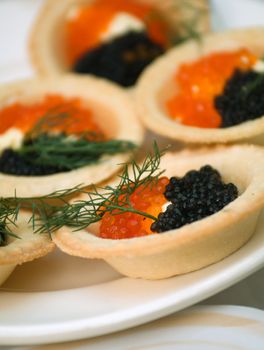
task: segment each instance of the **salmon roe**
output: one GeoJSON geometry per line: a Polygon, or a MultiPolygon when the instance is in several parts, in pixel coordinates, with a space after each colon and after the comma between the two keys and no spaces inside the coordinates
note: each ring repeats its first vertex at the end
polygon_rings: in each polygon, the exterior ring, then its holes
{"type": "Polygon", "coordinates": [[[166,102],[166,106],[170,117],[185,125],[209,128],[216,128],[221,126],[221,117],[216,110],[214,106],[214,98],[223,91],[226,82],[236,68],[243,70],[249,70],[256,62],[258,58],[246,49],[240,49],[234,52],[226,52],[216,53],[203,57],[195,62],[181,65],[175,77],[177,85],[179,88],[179,93],[166,102]]]}
{"type": "Polygon", "coordinates": [[[80,99],[76,98],[66,99],[59,95],[46,95],[42,101],[32,104],[14,103],[0,110],[0,134],[4,133],[10,128],[17,128],[25,133],[32,129],[38,120],[47,114],[56,114],[67,113],[71,116],[70,120],[66,120],[62,119],[62,125],[55,128],[57,130],[70,134],[75,134],[87,131],[91,131],[98,135],[102,135],[102,131],[93,119],[92,112],[88,109],[83,107],[80,99]]]}
{"type": "MultiPolygon", "coordinates": [[[[129,212],[123,212],[125,213],[113,215],[109,213],[105,213],[101,221],[99,236],[102,238],[115,239],[120,239],[136,237],[148,235],[153,233],[150,228],[153,220],[142,215],[129,212]]],[[[168,177],[161,177],[156,184],[151,183],[147,186],[141,185],[131,194],[130,199],[131,204],[134,209],[148,213],[155,217],[162,211],[162,207],[167,201],[164,196],[165,188],[169,181],[168,177]]]]}
{"type": "Polygon", "coordinates": [[[65,27],[65,52],[67,63],[72,66],[84,53],[98,45],[101,40],[101,36],[107,29],[114,17],[120,12],[125,12],[136,17],[144,22],[146,26],[148,34],[152,40],[165,47],[168,43],[168,28],[164,21],[157,16],[155,16],[155,9],[151,5],[140,3],[134,0],[96,0],[91,4],[80,7],[73,16],[66,20],[65,27]]]}

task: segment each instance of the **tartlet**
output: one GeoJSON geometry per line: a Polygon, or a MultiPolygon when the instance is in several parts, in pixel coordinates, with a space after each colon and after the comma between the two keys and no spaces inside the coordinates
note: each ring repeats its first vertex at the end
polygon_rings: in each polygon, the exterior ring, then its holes
{"type": "Polygon", "coordinates": [[[44,256],[53,250],[55,246],[48,234],[36,234],[33,232],[32,225],[29,221],[31,215],[25,211],[21,211],[15,225],[11,225],[9,229],[20,238],[8,237],[7,245],[0,247],[0,285],[5,281],[15,268],[17,264],[18,265],[44,256]]]}
{"type": "MultiPolygon", "coordinates": [[[[55,2],[51,0],[46,0],[40,12],[32,29],[29,45],[29,50],[32,63],[38,74],[47,75],[57,73],[64,73],[70,70],[68,63],[66,61],[64,53],[64,42],[65,34],[63,27],[66,18],[72,9],[76,9],[80,5],[93,3],[93,0],[67,0],[55,2]]],[[[166,20],[171,31],[170,35],[175,39],[175,36],[185,37],[190,34],[187,24],[192,24],[192,31],[205,32],[209,30],[209,20],[207,0],[190,0],[186,6],[179,6],[173,1],[169,1],[163,2],[155,0],[135,0],[136,3],[150,5],[157,9],[166,20]]]]}
{"type": "Polygon", "coordinates": [[[218,212],[203,219],[184,226],[178,229],[172,230],[159,234],[154,234],[146,236],[119,240],[101,238],[95,235],[98,229],[98,223],[85,230],[75,231],[68,227],[63,227],[54,234],[53,239],[56,245],[67,254],[88,258],[96,258],[103,259],[122,274],[133,278],[160,279],[197,270],[214,263],[224,258],[237,250],[247,242],[254,232],[260,210],[264,205],[264,150],[255,146],[242,146],[224,147],[220,146],[214,149],[202,149],[196,152],[184,151],[177,153],[169,153],[162,158],[160,169],[166,169],[164,176],[183,176],[187,171],[195,169],[207,164],[211,165],[219,171],[225,181],[234,183],[237,187],[239,192],[239,197],[230,203],[218,212]]]}
{"type": "MultiPolygon", "coordinates": [[[[69,75],[62,77],[52,77],[44,79],[40,79],[28,80],[5,85],[0,88],[0,109],[15,102],[21,102],[29,105],[41,100],[46,94],[59,94],[66,98],[78,97],[84,105],[91,110],[97,123],[108,138],[130,141],[136,145],[140,144],[143,138],[143,129],[140,124],[135,115],[134,109],[125,93],[120,89],[112,84],[96,78],[88,77],[79,77],[69,75]]],[[[88,185],[92,183],[97,183],[109,177],[119,170],[120,164],[128,160],[130,156],[128,152],[109,156],[103,156],[98,163],[85,166],[70,171],[44,176],[19,176],[0,173],[0,180],[5,186],[1,186],[0,195],[3,197],[12,197],[16,192],[16,196],[23,197],[33,197],[45,195],[57,190],[62,189],[71,188],[77,185],[88,185]]],[[[2,141],[6,134],[2,134],[0,137],[1,150],[3,150],[2,141]]]]}
{"type": "Polygon", "coordinates": [[[198,59],[213,53],[222,52],[233,52],[238,49],[247,48],[260,59],[263,56],[264,50],[262,43],[262,38],[264,33],[264,29],[260,27],[258,28],[242,29],[210,34],[204,36],[198,41],[190,41],[176,48],[172,49],[145,70],[138,83],[136,90],[136,101],[139,114],[145,126],[159,134],[187,143],[201,143],[205,144],[218,143],[248,142],[250,143],[263,144],[264,124],[264,116],[233,126],[224,128],[206,128],[190,126],[185,125],[170,118],[165,107],[165,102],[177,89],[176,81],[173,80],[173,77],[181,65],[180,64],[194,62],[198,59]]]}

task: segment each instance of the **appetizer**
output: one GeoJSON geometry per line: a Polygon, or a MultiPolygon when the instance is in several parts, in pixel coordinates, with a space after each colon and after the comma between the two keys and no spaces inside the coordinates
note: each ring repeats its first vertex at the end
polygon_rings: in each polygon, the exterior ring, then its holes
{"type": "Polygon", "coordinates": [[[12,196],[31,197],[47,194],[63,188],[71,188],[79,184],[86,185],[100,182],[118,171],[120,164],[128,160],[132,151],[141,143],[143,136],[143,131],[135,115],[134,109],[125,93],[118,88],[108,83],[95,78],[83,77],[75,77],[70,75],[59,78],[36,79],[14,83],[0,88],[0,180],[6,185],[1,187],[0,195],[4,197],[12,196]]]}
{"type": "Polygon", "coordinates": [[[137,0],[88,0],[84,1],[78,0],[68,0],[60,1],[46,0],[32,31],[30,43],[30,52],[33,64],[39,73],[43,74],[62,73],[66,71],[71,71],[81,74],[91,74],[111,80],[125,87],[133,86],[139,76],[146,66],[167,50],[172,45],[208,29],[208,10],[206,0],[189,0],[182,4],[170,0],[165,2],[153,0],[149,1],[137,0]]]}
{"type": "Polygon", "coordinates": [[[252,28],[216,33],[205,36],[196,41],[191,41],[171,50],[158,60],[145,71],[139,82],[137,89],[137,104],[139,113],[145,125],[157,133],[188,143],[220,143],[239,142],[243,141],[263,144],[264,136],[264,101],[262,97],[264,89],[264,64],[262,60],[264,49],[262,44],[263,28],[252,28]]]}
{"type": "Polygon", "coordinates": [[[183,151],[179,153],[168,153],[160,160],[158,149],[140,165],[133,161],[130,167],[126,166],[118,183],[90,190],[79,199],[72,202],[48,220],[48,226],[51,231],[58,231],[53,234],[54,243],[63,251],[74,256],[103,259],[124,275],[135,278],[160,279],[197,270],[220,260],[234,252],[246,243],[254,232],[260,210],[264,205],[264,152],[262,148],[246,146],[219,147],[195,151],[183,151]]]}

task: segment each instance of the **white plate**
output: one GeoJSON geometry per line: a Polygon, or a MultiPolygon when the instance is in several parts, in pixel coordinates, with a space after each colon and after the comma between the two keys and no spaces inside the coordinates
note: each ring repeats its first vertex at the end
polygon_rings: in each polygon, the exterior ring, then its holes
{"type": "Polygon", "coordinates": [[[264,0],[210,0],[212,13],[212,25],[215,30],[223,30],[232,28],[247,27],[260,25],[263,26],[264,24],[264,0]]]}
{"type": "Polygon", "coordinates": [[[255,233],[251,240],[237,252],[220,262],[201,270],[185,275],[159,281],[147,281],[125,278],[118,275],[104,263],[69,257],[64,255],[57,257],[52,255],[32,263],[23,265],[19,268],[5,285],[11,291],[2,291],[0,301],[0,345],[15,344],[19,345],[56,342],[86,338],[121,330],[150,321],[182,309],[208,297],[234,284],[260,268],[264,263],[264,215],[262,214],[255,233]],[[32,292],[24,292],[25,288],[31,288],[32,292]],[[83,287],[69,289],[78,285],[83,287]],[[42,293],[38,290],[47,290],[42,293]]]}
{"type": "MultiPolygon", "coordinates": [[[[213,307],[196,307],[191,309],[141,327],[115,334],[94,339],[65,344],[53,345],[51,350],[100,350],[104,349],[111,350],[215,350],[232,350],[236,349],[245,350],[263,350],[264,336],[264,311],[251,308],[234,306],[215,306],[213,307]]],[[[20,350],[50,350],[50,346],[36,347],[28,347],[20,350]]]]}
{"type": "Polygon", "coordinates": [[[33,75],[33,71],[30,64],[28,56],[28,34],[37,12],[41,5],[43,0],[0,0],[0,46],[1,50],[0,61],[0,82],[4,82],[11,81],[15,79],[21,79],[29,77],[33,75]]]}

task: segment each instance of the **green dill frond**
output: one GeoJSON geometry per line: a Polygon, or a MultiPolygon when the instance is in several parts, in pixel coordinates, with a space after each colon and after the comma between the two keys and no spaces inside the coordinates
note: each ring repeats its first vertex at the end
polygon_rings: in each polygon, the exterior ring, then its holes
{"type": "Polygon", "coordinates": [[[132,142],[124,140],[105,140],[102,134],[94,131],[79,132],[69,135],[62,131],[66,129],[79,121],[72,115],[70,109],[67,113],[60,112],[61,106],[58,107],[50,110],[41,118],[35,124],[32,129],[27,132],[23,143],[20,148],[15,151],[25,163],[34,166],[40,165],[46,167],[57,169],[61,171],[68,171],[99,162],[104,155],[111,155],[130,152],[134,151],[137,146],[132,142]]]}
{"type": "MultiPolygon", "coordinates": [[[[138,164],[134,159],[129,163],[125,164],[122,172],[119,176],[119,181],[116,185],[101,187],[92,186],[90,190],[82,192],[89,197],[84,200],[80,200],[64,206],[54,215],[48,219],[48,228],[51,232],[55,231],[65,225],[75,228],[77,230],[83,229],[93,223],[100,221],[105,213],[109,213],[113,215],[117,215],[125,212],[129,212],[141,215],[156,221],[157,218],[147,213],[135,209],[130,202],[130,196],[141,186],[142,190],[148,186],[152,186],[157,183],[158,179],[165,170],[159,170],[161,154],[156,142],[153,147],[153,154],[148,154],[142,164],[138,164]]],[[[37,231],[42,232],[47,231],[44,225],[37,231]]]]}
{"type": "Polygon", "coordinates": [[[36,233],[39,227],[46,227],[42,232],[49,233],[49,221],[51,217],[61,210],[62,206],[68,205],[68,198],[72,196],[83,192],[83,187],[79,185],[71,189],[61,190],[56,191],[48,195],[37,197],[27,198],[17,197],[17,196],[5,198],[0,198],[0,242],[6,241],[8,236],[12,236],[16,238],[20,238],[12,232],[12,226],[16,226],[17,221],[21,210],[29,210],[31,213],[30,222],[33,229],[36,233]]]}
{"type": "MultiPolygon", "coordinates": [[[[137,146],[132,142],[124,140],[103,140],[102,135],[91,132],[85,132],[72,135],[68,135],[60,132],[62,124],[65,129],[75,123],[75,118],[71,116],[71,111],[64,113],[60,113],[60,106],[51,110],[38,120],[32,129],[26,134],[24,143],[16,152],[25,159],[27,164],[55,167],[67,171],[98,162],[105,155],[112,155],[120,153],[125,153],[134,151],[137,146]]],[[[83,189],[80,185],[70,189],[56,191],[46,196],[30,198],[23,198],[15,196],[8,198],[0,198],[0,245],[5,244],[7,237],[10,236],[18,237],[12,233],[12,226],[15,226],[21,210],[28,210],[32,213],[30,221],[35,232],[42,232],[51,233],[51,229],[57,226],[51,226],[53,217],[57,218],[64,213],[64,209],[70,206],[66,198],[70,196],[82,193],[83,189]]],[[[64,226],[63,222],[67,223],[72,217],[61,217],[61,221],[58,227],[64,226]]]]}
{"type": "Polygon", "coordinates": [[[60,110],[61,106],[57,106],[57,107],[51,109],[40,118],[37,121],[34,125],[27,133],[25,137],[25,138],[30,140],[35,138],[39,136],[40,135],[45,134],[53,130],[53,132],[57,128],[61,128],[62,124],[65,130],[68,127],[73,125],[76,121],[75,119],[71,117],[70,111],[66,112],[61,112],[60,110]]]}
{"type": "Polygon", "coordinates": [[[129,163],[124,164],[123,170],[116,185],[108,185],[101,187],[91,186],[88,191],[81,186],[77,186],[71,189],[60,190],[44,196],[29,198],[23,198],[15,196],[8,198],[0,198],[0,225],[2,225],[2,233],[7,236],[12,234],[11,226],[16,224],[20,210],[31,210],[30,222],[35,233],[46,233],[50,234],[63,226],[69,226],[77,230],[83,229],[93,223],[100,221],[105,213],[109,213],[113,215],[129,212],[144,216],[155,221],[157,218],[150,214],[136,209],[131,204],[130,197],[137,189],[155,185],[164,170],[160,170],[160,159],[163,152],[160,152],[156,142],[153,147],[153,154],[149,153],[141,164],[133,160],[129,163]],[[72,202],[68,199],[73,195],[78,195],[83,194],[88,197],[84,200],[79,200],[72,202]]]}
{"type": "Polygon", "coordinates": [[[159,6],[145,16],[144,20],[147,24],[152,21],[157,21],[167,22],[167,23],[171,30],[170,34],[169,39],[170,44],[174,45],[178,45],[190,39],[197,40],[200,44],[202,41],[202,33],[204,32],[204,28],[203,22],[207,21],[208,14],[209,10],[205,0],[169,0],[163,3],[159,12],[159,6]],[[175,29],[175,24],[178,26],[175,29]],[[171,16],[171,18],[166,18],[171,16]]]}
{"type": "Polygon", "coordinates": [[[200,4],[196,1],[192,0],[174,0],[175,10],[182,14],[182,20],[178,21],[179,32],[177,36],[172,40],[174,45],[178,45],[188,40],[192,39],[196,41],[201,44],[202,42],[202,35],[203,35],[201,27],[201,22],[205,19],[208,14],[208,8],[204,4],[200,4]]]}
{"type": "Polygon", "coordinates": [[[64,170],[67,171],[78,168],[98,162],[103,155],[113,155],[119,153],[124,153],[134,151],[137,145],[129,141],[117,140],[95,141],[90,140],[84,135],[76,138],[62,134],[40,134],[37,138],[23,144],[17,151],[22,156],[31,164],[51,166],[55,166],[64,170]]]}

